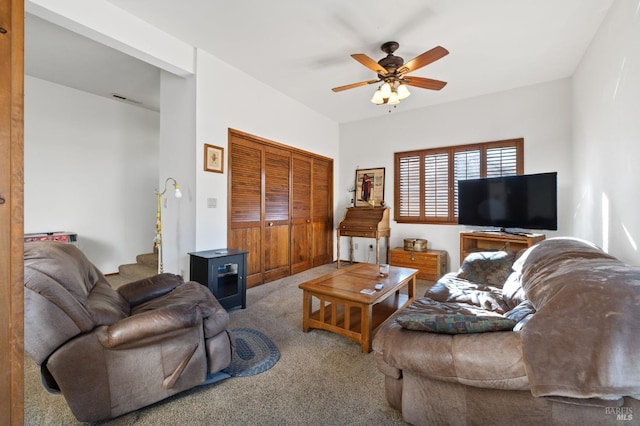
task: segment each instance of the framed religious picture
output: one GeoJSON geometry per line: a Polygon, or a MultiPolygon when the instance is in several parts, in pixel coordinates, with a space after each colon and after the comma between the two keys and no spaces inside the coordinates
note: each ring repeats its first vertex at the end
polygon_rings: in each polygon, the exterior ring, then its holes
{"type": "Polygon", "coordinates": [[[356,170],[355,194],[354,199],[354,207],[380,207],[384,205],[384,194],[385,172],[385,168],[375,168],[371,169],[360,169],[356,170]]]}
{"type": "Polygon", "coordinates": [[[224,173],[224,148],[207,144],[204,144],[204,170],[209,172],[224,173]]]}

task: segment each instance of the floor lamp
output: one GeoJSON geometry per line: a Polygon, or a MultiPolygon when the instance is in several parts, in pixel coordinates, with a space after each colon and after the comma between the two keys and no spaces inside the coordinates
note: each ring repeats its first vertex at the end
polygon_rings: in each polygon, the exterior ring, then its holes
{"type": "Polygon", "coordinates": [[[164,190],[161,192],[158,190],[155,191],[157,199],[156,226],[156,234],[154,240],[154,251],[157,251],[158,255],[158,273],[164,273],[163,268],[162,229],[161,208],[161,204],[162,196],[166,193],[168,184],[171,180],[175,190],[175,198],[181,198],[182,194],[179,188],[177,181],[173,178],[170,177],[166,179],[164,186],[164,190]]]}

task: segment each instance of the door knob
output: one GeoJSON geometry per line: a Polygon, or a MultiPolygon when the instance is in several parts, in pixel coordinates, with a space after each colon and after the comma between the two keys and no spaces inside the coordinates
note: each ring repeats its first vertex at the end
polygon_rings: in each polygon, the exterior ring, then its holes
{"type": "Polygon", "coordinates": [[[0,197],[0,205],[4,204],[5,203],[5,199],[2,197],[0,197]]]}

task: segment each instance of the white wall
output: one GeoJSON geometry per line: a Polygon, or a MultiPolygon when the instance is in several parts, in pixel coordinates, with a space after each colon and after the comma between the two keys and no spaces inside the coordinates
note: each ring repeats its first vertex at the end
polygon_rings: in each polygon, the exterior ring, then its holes
{"type": "Polygon", "coordinates": [[[197,50],[197,111],[196,162],[194,166],[197,181],[196,200],[197,209],[196,228],[196,250],[204,250],[227,247],[227,203],[228,129],[232,128],[280,143],[335,159],[334,168],[338,168],[338,127],[336,123],[229,65],[204,51],[197,50]],[[204,172],[203,167],[204,143],[225,148],[224,173],[204,172]],[[217,208],[207,208],[207,198],[216,198],[217,208]]]}
{"type": "Polygon", "coordinates": [[[106,0],[25,0],[25,10],[29,13],[73,31],[84,36],[180,76],[189,76],[193,74],[194,52],[193,47],[186,43],[157,28],[106,0]]]}
{"type": "Polygon", "coordinates": [[[81,250],[105,273],[115,273],[120,264],[133,263],[137,254],[151,252],[154,233],[155,203],[154,189],[157,177],[159,116],[156,112],[55,84],[25,75],[25,232],[72,231],[77,233],[81,250]]]}
{"type": "Polygon", "coordinates": [[[575,189],[573,211],[575,218],[573,229],[575,235],[593,241],[615,256],[630,264],[640,265],[640,255],[638,248],[640,241],[640,183],[638,160],[640,156],[640,8],[638,1],[616,0],[591,44],[573,78],[575,189]]]}
{"type": "MultiPolygon", "coordinates": [[[[558,171],[558,204],[559,214],[558,231],[546,233],[548,237],[570,234],[572,217],[571,200],[572,160],[571,155],[571,85],[569,79],[555,81],[402,113],[402,102],[395,111],[383,117],[344,124],[340,126],[340,165],[337,183],[337,210],[344,212],[352,195],[346,191],[354,185],[356,168],[385,167],[385,201],[393,213],[394,152],[479,142],[484,142],[523,137],[525,146],[525,173],[558,171]]],[[[453,225],[427,225],[399,224],[391,222],[391,248],[402,246],[404,238],[427,238],[429,248],[445,250],[449,253],[450,271],[459,267],[459,232],[472,228],[453,225]]],[[[354,239],[360,248],[354,255],[356,261],[375,261],[375,257],[368,254],[368,246],[374,240],[354,239]]],[[[348,239],[342,238],[341,253],[348,253],[348,239]]],[[[429,92],[417,93],[411,96],[429,96],[429,92]]]]}
{"type": "Polygon", "coordinates": [[[167,178],[171,177],[177,181],[183,196],[176,199],[174,187],[169,183],[161,204],[163,232],[163,261],[164,271],[189,276],[189,257],[187,253],[194,250],[196,230],[195,225],[196,200],[195,193],[195,159],[196,97],[194,76],[183,78],[161,70],[161,95],[159,168],[157,188],[164,189],[167,178]]]}

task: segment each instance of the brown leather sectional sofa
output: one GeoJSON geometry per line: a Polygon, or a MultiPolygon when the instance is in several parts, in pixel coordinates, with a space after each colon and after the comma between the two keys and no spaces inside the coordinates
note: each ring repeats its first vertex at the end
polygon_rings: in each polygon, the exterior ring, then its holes
{"type": "Polygon", "coordinates": [[[480,262],[464,261],[460,272],[448,274],[411,306],[389,318],[380,328],[372,342],[378,368],[385,376],[385,388],[388,402],[402,413],[404,420],[414,425],[506,425],[629,424],[640,420],[640,277],[640,268],[626,265],[587,242],[569,238],[551,238],[523,252],[517,260],[489,253],[479,253],[480,262]],[[496,281],[494,259],[509,267],[503,272],[504,283],[481,283],[480,279],[496,281]],[[479,326],[484,320],[488,330],[496,329],[495,320],[506,322],[505,331],[485,331],[479,326]],[[491,269],[491,276],[482,276],[487,269],[491,269]]]}

